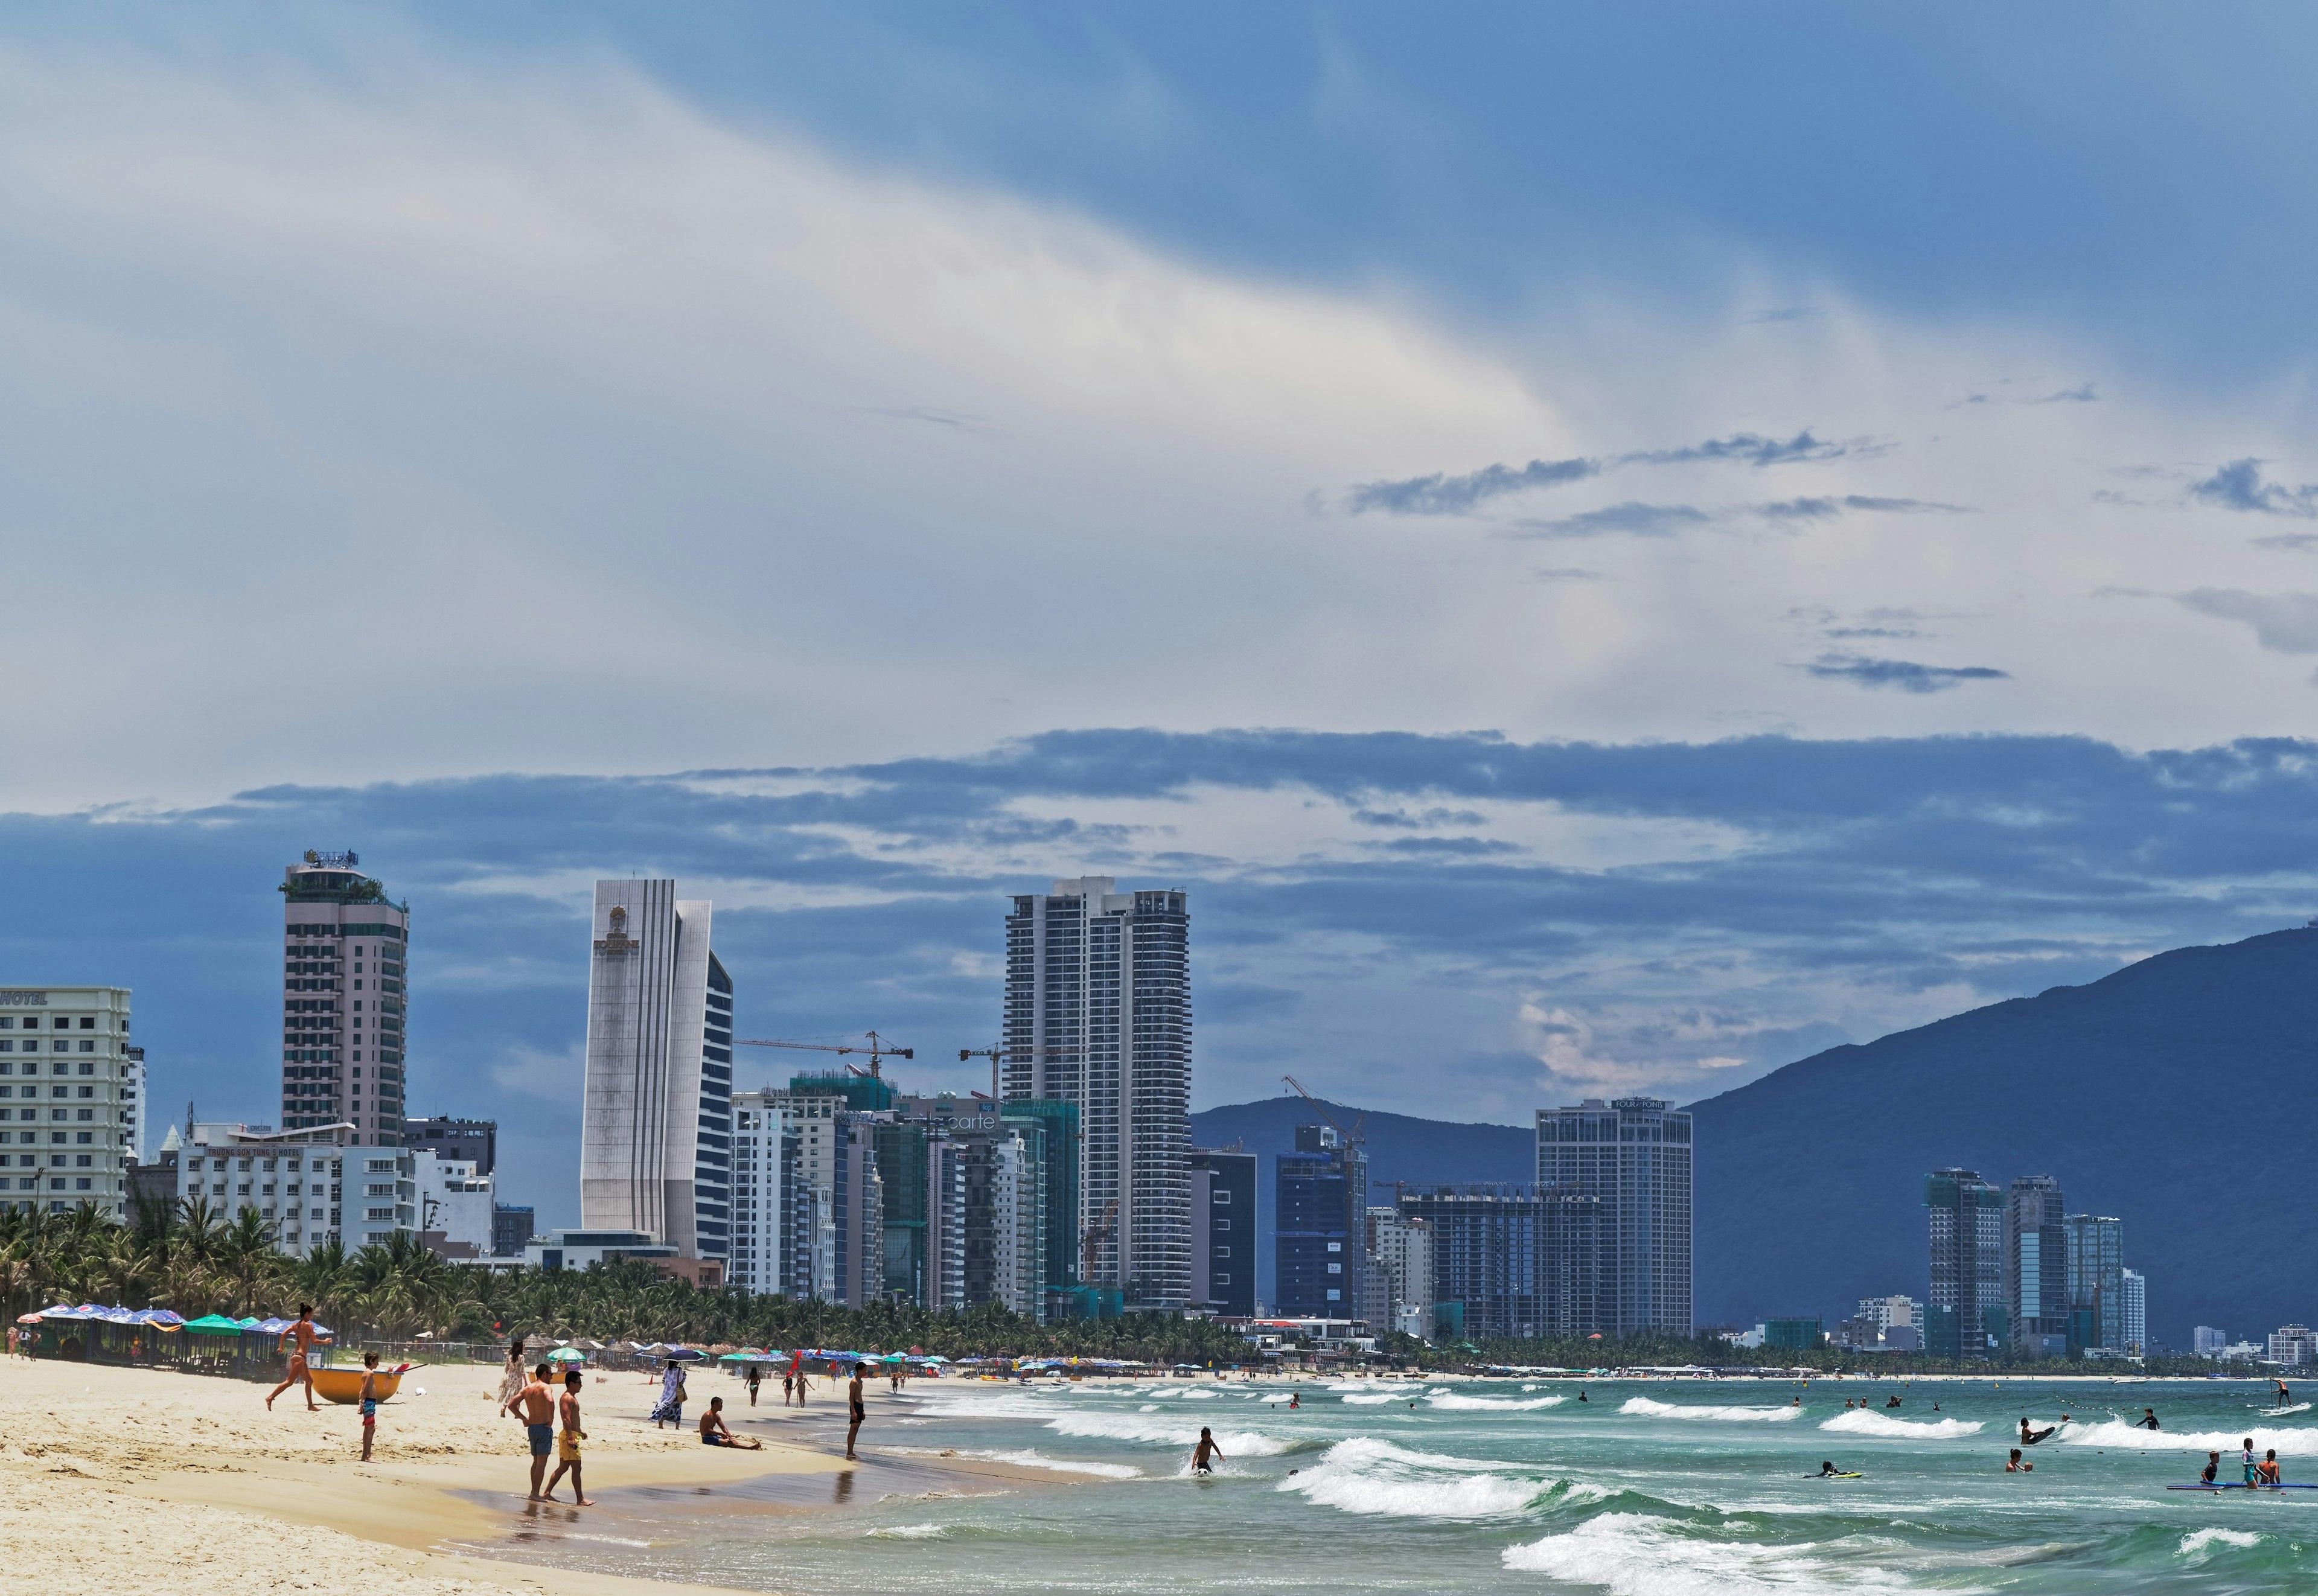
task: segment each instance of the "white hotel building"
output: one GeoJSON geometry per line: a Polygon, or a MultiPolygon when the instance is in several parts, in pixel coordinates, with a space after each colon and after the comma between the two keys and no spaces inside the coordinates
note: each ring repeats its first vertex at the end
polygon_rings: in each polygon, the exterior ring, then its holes
{"type": "Polygon", "coordinates": [[[67,1212],[85,1203],[116,1221],[126,1217],[127,1132],[123,1122],[124,1098],[142,1062],[129,1055],[130,991],[124,988],[98,986],[0,989],[0,1207],[67,1212]]]}

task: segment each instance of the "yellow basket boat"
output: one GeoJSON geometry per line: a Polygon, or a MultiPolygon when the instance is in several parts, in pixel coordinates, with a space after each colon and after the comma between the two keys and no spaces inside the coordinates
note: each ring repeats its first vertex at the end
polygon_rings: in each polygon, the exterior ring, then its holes
{"type": "MultiPolygon", "coordinates": [[[[310,1370],[314,1391],[320,1396],[335,1403],[352,1404],[359,1403],[364,1370],[358,1367],[317,1367],[310,1370]]],[[[382,1371],[377,1374],[373,1388],[381,1402],[391,1398],[399,1387],[401,1375],[382,1371]]]]}

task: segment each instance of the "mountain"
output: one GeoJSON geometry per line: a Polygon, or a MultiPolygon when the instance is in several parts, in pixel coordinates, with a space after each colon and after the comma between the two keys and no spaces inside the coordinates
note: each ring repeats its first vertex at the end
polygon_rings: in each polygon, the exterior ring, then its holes
{"type": "MultiPolygon", "coordinates": [[[[2318,1315],[2318,1233],[2304,1218],[2318,1191],[2310,1126],[2296,1112],[2318,1085],[2318,928],[2155,955],[2097,982],[1996,1004],[1868,1043],[1829,1049],[1695,1106],[1694,1262],[1698,1323],[1750,1323],[1776,1314],[1841,1317],[1861,1296],[1926,1293],[1928,1269],[1920,1180],[1928,1170],[1961,1164],[2001,1187],[2021,1174],[2057,1177],[2070,1209],[2121,1217],[2127,1265],[2147,1276],[2151,1335],[2158,1342],[2185,1347],[2197,1323],[2250,1336],[2318,1315]]],[[[1534,1159],[1531,1129],[1370,1113],[1365,1132],[1376,1180],[1528,1181],[1534,1159]]],[[[1195,1144],[1217,1147],[1239,1137],[1260,1153],[1262,1208],[1270,1213],[1272,1153],[1292,1147],[1293,1126],[1317,1117],[1299,1098],[1285,1098],[1203,1111],[1191,1116],[1195,1144]]],[[[1268,1233],[1259,1265],[1268,1298],[1271,1277],[1268,1233]]],[[[1360,1110],[1330,1103],[1329,1111],[1348,1126],[1360,1110]]]]}
{"type": "MultiPolygon", "coordinates": [[[[1534,1180],[1534,1133],[1530,1127],[1442,1122],[1389,1113],[1368,1112],[1361,1130],[1374,1182],[1496,1181],[1526,1185],[1534,1180]]],[[[1193,1145],[1217,1149],[1239,1143],[1258,1154],[1258,1207],[1263,1217],[1258,1238],[1258,1293],[1267,1305],[1274,1300],[1271,1222],[1276,1153],[1293,1150],[1295,1125],[1322,1122],[1320,1115],[1300,1097],[1287,1096],[1200,1111],[1190,1116],[1193,1145]]],[[[1326,1110],[1348,1130],[1361,1117],[1362,1110],[1328,1101],[1326,1110]]],[[[1371,1200],[1388,1205],[1392,1194],[1371,1186],[1371,1200]]]]}
{"type": "Polygon", "coordinates": [[[2297,929],[2152,956],[2097,982],[1989,1006],[1864,1045],[1833,1048],[1696,1105],[1695,1302],[1700,1322],[1752,1323],[1772,1314],[1841,1314],[1860,1296],[1925,1292],[1928,1261],[1920,1177],[1930,1169],[1961,1164],[2001,1187],[2021,1174],[2055,1176],[2071,1210],[2120,1216],[2127,1266],[2147,1276],[2152,1339],[2185,1348],[2196,1323],[2251,1334],[2318,1314],[2318,1237],[2305,1217],[2318,1186],[2309,1125],[2296,1113],[2318,1082],[2318,929],[2297,929]]]}

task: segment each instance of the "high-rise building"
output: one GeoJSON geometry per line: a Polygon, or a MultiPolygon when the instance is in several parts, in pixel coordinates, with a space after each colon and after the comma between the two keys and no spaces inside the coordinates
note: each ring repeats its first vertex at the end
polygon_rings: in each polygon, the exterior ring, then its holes
{"type": "Polygon", "coordinates": [[[1933,1357],[1953,1358],[1986,1357],[2010,1345],[2008,1313],[2005,1305],[2006,1215],[2004,1196],[1972,1170],[1952,1167],[1926,1176],[1924,1204],[1928,1212],[1930,1274],[1926,1313],[1925,1348],[1933,1357]]]}
{"type": "Polygon", "coordinates": [[[731,1240],[732,1036],[734,983],[711,946],[713,905],[705,901],[678,901],[673,880],[627,879],[597,881],[593,906],[581,1150],[581,1213],[587,1231],[643,1231],[675,1247],[679,1257],[727,1260],[731,1240]]]}
{"type": "Polygon", "coordinates": [[[1583,1193],[1599,1203],[1601,1257],[1596,1278],[1608,1333],[1692,1334],[1693,1116],[1658,1098],[1630,1098],[1536,1112],[1537,1179],[1541,1194],[1553,1189],[1583,1193]]]}
{"type": "Polygon", "coordinates": [[[778,1091],[736,1092],[732,1098],[732,1233],[728,1279],[753,1294],[810,1296],[810,1274],[799,1277],[799,1264],[810,1262],[809,1236],[799,1228],[812,1207],[798,1179],[801,1142],[788,1095],[778,1091]]]}
{"type": "MultiPolygon", "coordinates": [[[[1186,894],[1181,891],[1115,892],[1113,877],[1056,880],[1048,893],[1017,896],[1007,921],[1003,1096],[1008,1102],[1038,1098],[1072,1105],[1078,1112],[1077,1204],[1073,1234],[1092,1250],[1091,1286],[1119,1290],[1138,1305],[1177,1308],[1190,1300],[1191,1216],[1189,1200],[1189,1103],[1192,1041],[1186,894]]],[[[1072,1266],[1072,1278],[1087,1271],[1083,1260],[1072,1266]]]]}
{"type": "Polygon", "coordinates": [[[2011,1349],[2016,1357],[2033,1358],[2066,1357],[2071,1302],[2063,1195],[2056,1180],[2047,1176],[2022,1176],[2013,1180],[2006,1196],[2006,1300],[2011,1331],[2011,1349]]]}
{"type": "Polygon", "coordinates": [[[1442,1188],[1402,1193],[1397,1205],[1403,1219],[1429,1226],[1436,1330],[1460,1335],[1516,1337],[1584,1335],[1608,1329],[1608,1304],[1599,1272],[1609,1251],[1600,1242],[1608,1216],[1602,1200],[1587,1193],[1559,1189],[1539,1191],[1442,1188]]]}
{"type": "Polygon", "coordinates": [[[142,1046],[124,1046],[121,1092],[121,1138],[131,1165],[146,1162],[149,1124],[146,1051],[142,1046]]]}
{"type": "Polygon", "coordinates": [[[2071,1354],[2088,1349],[2125,1349],[2128,1339],[2125,1331],[2121,1220],[2115,1217],[2071,1214],[2062,1221],[2066,1238],[2069,1348],[2071,1354]]]}
{"type": "Polygon", "coordinates": [[[1373,1275],[1370,1296],[1386,1306],[1381,1323],[1371,1318],[1371,1331],[1389,1329],[1430,1341],[1433,1335],[1433,1304],[1437,1300],[1433,1263],[1432,1228],[1425,1220],[1404,1216],[1396,1206],[1372,1206],[1369,1211],[1370,1264],[1373,1275]]]}
{"type": "Polygon", "coordinates": [[[1334,1125],[1305,1125],[1295,1127],[1296,1151],[1279,1154],[1275,1162],[1274,1244],[1275,1284],[1273,1311],[1280,1316],[1332,1319],[1361,1317],[1365,1305],[1367,1159],[1360,1146],[1343,1144],[1334,1125]]]}
{"type": "Polygon", "coordinates": [[[2143,1357],[2149,1353],[2146,1323],[2146,1279],[2143,1275],[2130,1269],[2120,1269],[2123,1349],[2131,1356],[2143,1357]]]}
{"type": "Polygon", "coordinates": [[[491,1176],[495,1167],[497,1121],[444,1116],[406,1118],[403,1128],[404,1144],[434,1152],[440,1159],[469,1163],[479,1175],[491,1176]]]}
{"type": "Polygon", "coordinates": [[[310,852],[285,870],[282,1119],[285,1131],[349,1125],[347,1145],[400,1146],[403,1119],[408,1009],[409,905],[392,902],[379,881],[361,874],[357,854],[310,852]]]}
{"type": "Polygon", "coordinates": [[[127,988],[97,986],[0,989],[0,1096],[13,1097],[15,1107],[0,1102],[0,1207],[62,1213],[87,1205],[112,1220],[126,1219],[129,1155],[126,1090],[131,1085],[130,1049],[130,991],[127,988]]]}
{"type": "Polygon", "coordinates": [[[1222,1317],[1253,1317],[1256,1312],[1255,1282],[1258,1238],[1258,1156],[1235,1146],[1228,1150],[1193,1150],[1189,1160],[1193,1243],[1190,1274],[1193,1306],[1204,1306],[1222,1317]]]}

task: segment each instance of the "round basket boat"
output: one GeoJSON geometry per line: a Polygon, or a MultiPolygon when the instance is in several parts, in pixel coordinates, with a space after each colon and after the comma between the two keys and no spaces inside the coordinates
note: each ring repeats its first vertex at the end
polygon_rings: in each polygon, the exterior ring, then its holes
{"type": "MultiPolygon", "coordinates": [[[[357,1367],[314,1368],[310,1371],[314,1391],[320,1396],[335,1403],[352,1404],[359,1403],[364,1370],[357,1367]]],[[[373,1386],[376,1396],[382,1402],[396,1394],[401,1376],[381,1371],[376,1376],[373,1386]]]]}

